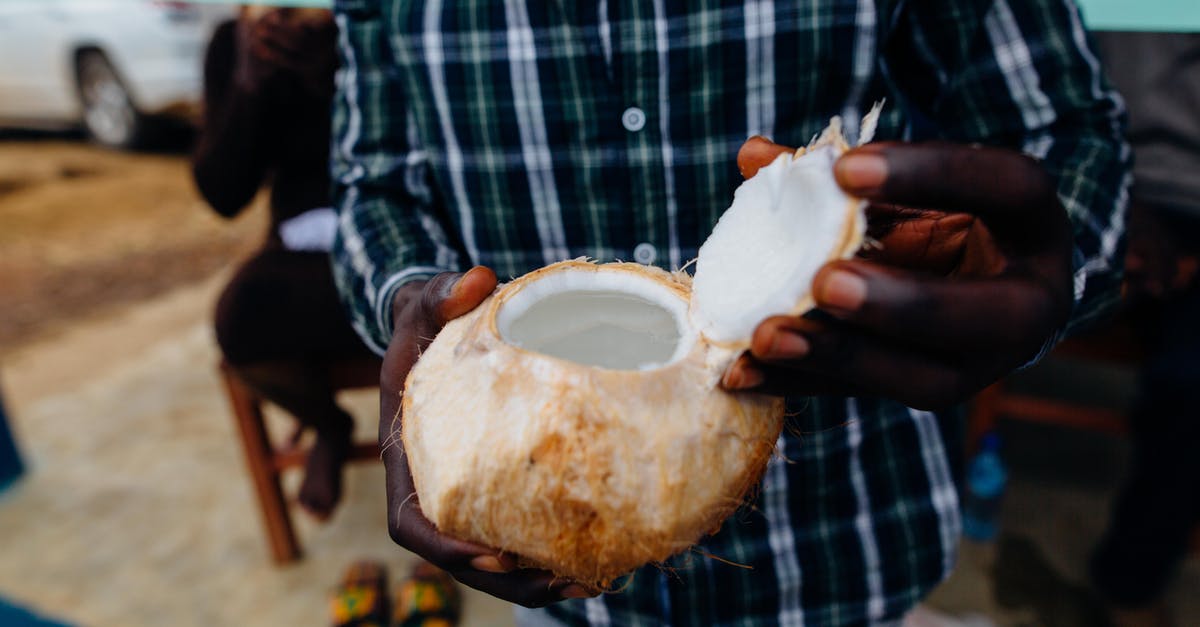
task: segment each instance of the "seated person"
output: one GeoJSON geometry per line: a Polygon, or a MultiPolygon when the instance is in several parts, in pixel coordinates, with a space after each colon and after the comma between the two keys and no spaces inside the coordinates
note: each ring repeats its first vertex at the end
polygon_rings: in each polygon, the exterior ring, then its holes
{"type": "Polygon", "coordinates": [[[254,391],[293,414],[302,426],[316,431],[299,496],[299,504],[320,520],[329,517],[341,497],[341,469],[351,447],[352,418],[337,403],[327,380],[327,363],[370,356],[346,320],[333,283],[327,254],[332,240],[335,216],[329,206],[328,160],[335,53],[336,26],[327,10],[244,8],[237,20],[219,26],[209,47],[205,65],[205,119],[194,156],[194,178],[204,198],[221,216],[233,217],[244,209],[264,183],[270,183],[271,228],[261,249],[241,266],[221,296],[216,311],[216,336],[225,359],[254,391]]]}

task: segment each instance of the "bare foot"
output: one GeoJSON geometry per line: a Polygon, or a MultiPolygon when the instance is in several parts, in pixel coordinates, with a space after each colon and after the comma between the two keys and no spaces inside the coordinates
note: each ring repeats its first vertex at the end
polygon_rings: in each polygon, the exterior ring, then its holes
{"type": "Polygon", "coordinates": [[[299,491],[298,501],[301,507],[318,520],[323,522],[329,519],[340,500],[342,489],[342,470],[351,448],[352,427],[318,431],[317,438],[308,456],[305,468],[305,475],[299,491]]]}

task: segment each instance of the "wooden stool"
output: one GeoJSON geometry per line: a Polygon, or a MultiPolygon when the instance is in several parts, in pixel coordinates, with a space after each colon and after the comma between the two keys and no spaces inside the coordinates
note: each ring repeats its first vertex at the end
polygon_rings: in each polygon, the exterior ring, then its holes
{"type": "MultiPolygon", "coordinates": [[[[1000,380],[979,393],[973,401],[968,420],[967,447],[973,451],[984,434],[994,429],[997,421],[1002,417],[1121,435],[1127,432],[1127,420],[1123,412],[1111,409],[1014,392],[1005,380],[1000,380]]],[[[1142,359],[1144,351],[1132,328],[1119,320],[1112,324],[1064,341],[1055,348],[1053,355],[1119,364],[1136,364],[1142,359]]]]}
{"type": "MultiPolygon", "coordinates": [[[[983,435],[995,428],[996,423],[1001,417],[1095,431],[1115,435],[1124,435],[1128,432],[1127,418],[1122,411],[1013,392],[1003,379],[979,393],[972,403],[968,419],[967,447],[974,451],[983,435]]],[[[1117,364],[1138,364],[1144,357],[1144,350],[1133,328],[1119,317],[1116,321],[1098,329],[1064,341],[1052,351],[1054,355],[1117,364]]],[[[1192,555],[1200,555],[1200,526],[1192,534],[1191,549],[1192,555]]]]}
{"type": "MultiPolygon", "coordinates": [[[[293,527],[290,512],[284,497],[280,479],[282,472],[290,468],[303,466],[307,458],[307,451],[295,449],[279,449],[273,445],[267,433],[262,410],[264,399],[244,384],[227,363],[222,361],[218,368],[230,402],[264,522],[273,560],[279,565],[293,561],[302,555],[293,527]]],[[[334,391],[378,387],[381,361],[372,358],[333,364],[329,370],[331,387],[334,391]]],[[[348,461],[380,460],[380,450],[374,441],[353,443],[348,461]]]]}

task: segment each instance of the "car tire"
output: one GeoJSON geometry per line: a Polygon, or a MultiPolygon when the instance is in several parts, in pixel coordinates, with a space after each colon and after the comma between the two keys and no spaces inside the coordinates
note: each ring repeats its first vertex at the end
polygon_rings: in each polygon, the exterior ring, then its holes
{"type": "Polygon", "coordinates": [[[137,110],[124,83],[106,56],[99,50],[84,50],[77,55],[76,72],[77,87],[83,114],[83,128],[92,140],[107,147],[122,149],[138,147],[146,143],[150,121],[137,110]]]}

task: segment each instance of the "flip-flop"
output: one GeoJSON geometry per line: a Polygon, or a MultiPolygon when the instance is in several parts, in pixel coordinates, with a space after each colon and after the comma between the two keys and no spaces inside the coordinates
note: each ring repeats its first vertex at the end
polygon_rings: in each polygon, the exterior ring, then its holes
{"type": "Polygon", "coordinates": [[[344,573],[337,589],[331,597],[329,606],[330,624],[336,627],[387,627],[390,610],[390,600],[387,595],[388,591],[387,571],[385,566],[377,562],[364,560],[351,564],[344,573]]]}
{"type": "Polygon", "coordinates": [[[461,614],[461,597],[456,583],[449,574],[427,562],[421,561],[413,569],[409,577],[398,584],[395,595],[395,606],[392,624],[396,627],[452,627],[457,624],[461,614]]]}

